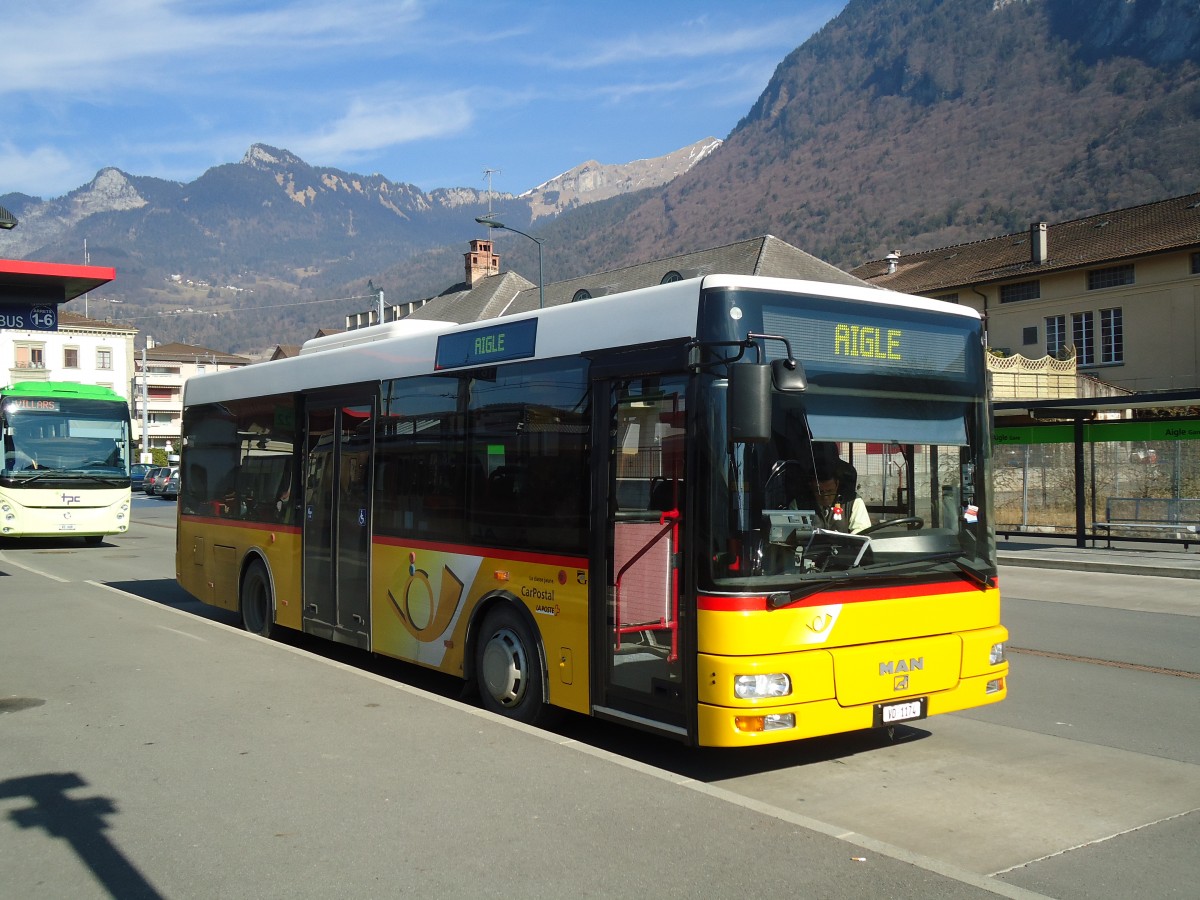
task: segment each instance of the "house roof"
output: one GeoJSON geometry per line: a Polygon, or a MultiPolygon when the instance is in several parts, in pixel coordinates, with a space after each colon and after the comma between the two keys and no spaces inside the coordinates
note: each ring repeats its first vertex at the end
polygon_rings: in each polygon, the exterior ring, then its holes
{"type": "Polygon", "coordinates": [[[71,311],[60,309],[58,315],[58,325],[60,330],[68,328],[81,330],[98,331],[106,331],[129,334],[137,334],[139,329],[130,325],[110,322],[93,319],[71,311]]]}
{"type": "Polygon", "coordinates": [[[1035,277],[1042,274],[1117,262],[1156,253],[1200,248],[1200,192],[1047,226],[1047,259],[1041,263],[1033,262],[1029,231],[898,257],[896,273],[888,275],[888,259],[874,260],[854,269],[851,273],[873,285],[903,292],[924,294],[973,285],[1035,277]]]}
{"type": "MultiPolygon", "coordinates": [[[[618,293],[659,284],[669,272],[677,272],[683,279],[718,273],[756,275],[795,278],[862,286],[863,281],[771,235],[765,235],[716,248],[669,257],[606,272],[592,274],[544,285],[544,306],[549,307],[571,303],[578,291],[586,291],[593,297],[618,293]]],[[[507,272],[482,279],[472,288],[452,292],[431,299],[408,317],[464,323],[538,309],[539,287],[516,273],[507,272]]]]}
{"type": "Polygon", "coordinates": [[[147,360],[189,362],[209,362],[230,365],[246,365],[252,361],[248,358],[213,350],[204,347],[189,345],[177,342],[158,344],[146,350],[147,360]]]}
{"type": "Polygon", "coordinates": [[[280,344],[275,349],[269,359],[274,360],[298,356],[302,345],[280,344]]]}

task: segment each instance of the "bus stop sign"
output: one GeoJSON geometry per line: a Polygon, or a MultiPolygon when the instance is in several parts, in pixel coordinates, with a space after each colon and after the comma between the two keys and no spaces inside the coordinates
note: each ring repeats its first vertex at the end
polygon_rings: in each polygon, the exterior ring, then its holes
{"type": "Polygon", "coordinates": [[[57,331],[58,325],[57,304],[5,303],[0,305],[0,328],[35,331],[57,331]]]}

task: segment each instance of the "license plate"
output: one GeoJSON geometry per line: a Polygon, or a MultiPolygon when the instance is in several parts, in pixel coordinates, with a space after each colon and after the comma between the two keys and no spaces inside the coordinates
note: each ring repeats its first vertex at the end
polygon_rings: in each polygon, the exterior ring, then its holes
{"type": "Polygon", "coordinates": [[[61,524],[57,527],[59,531],[76,531],[76,526],[72,524],[61,524]]]}
{"type": "Polygon", "coordinates": [[[875,727],[927,718],[927,698],[922,697],[913,700],[886,704],[876,704],[874,711],[875,727]]]}

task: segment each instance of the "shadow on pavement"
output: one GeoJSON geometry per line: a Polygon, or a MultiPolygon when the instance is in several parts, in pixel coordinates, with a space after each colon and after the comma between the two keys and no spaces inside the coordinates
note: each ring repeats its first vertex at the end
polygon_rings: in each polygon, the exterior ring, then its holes
{"type": "MultiPolygon", "coordinates": [[[[693,748],[653,734],[563,711],[545,729],[565,738],[701,782],[716,782],[764,772],[815,764],[881,750],[895,743],[923,740],[930,732],[909,726],[897,726],[891,734],[884,728],[754,748],[725,749],[693,748]]],[[[478,707],[474,691],[456,677],[284,628],[279,642],[322,658],[332,660],[447,699],[478,707]]],[[[209,606],[192,597],[170,578],[119,582],[106,582],[109,586],[197,616],[240,629],[240,616],[235,612],[209,606]]]]}

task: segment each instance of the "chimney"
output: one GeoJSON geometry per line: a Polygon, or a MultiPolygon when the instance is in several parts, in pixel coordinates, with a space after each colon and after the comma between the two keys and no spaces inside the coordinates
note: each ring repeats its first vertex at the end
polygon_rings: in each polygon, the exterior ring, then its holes
{"type": "Polygon", "coordinates": [[[1031,261],[1036,264],[1041,264],[1046,262],[1048,258],[1048,239],[1047,222],[1034,222],[1030,226],[1031,261]]]}
{"type": "Polygon", "coordinates": [[[464,255],[465,267],[465,281],[468,287],[474,287],[476,283],[486,277],[499,274],[500,257],[493,253],[493,244],[491,240],[475,239],[470,241],[470,250],[464,255]]]}
{"type": "Polygon", "coordinates": [[[893,275],[897,272],[900,255],[898,251],[893,250],[886,256],[887,266],[887,275],[893,275]]]}

